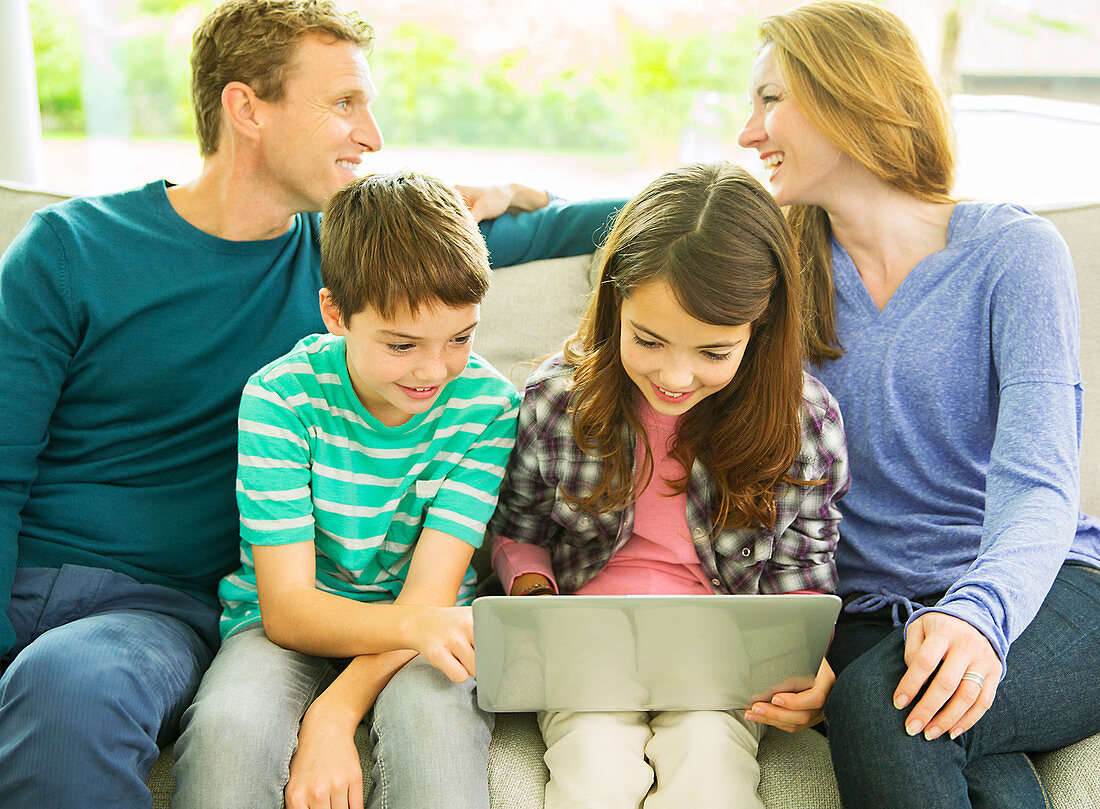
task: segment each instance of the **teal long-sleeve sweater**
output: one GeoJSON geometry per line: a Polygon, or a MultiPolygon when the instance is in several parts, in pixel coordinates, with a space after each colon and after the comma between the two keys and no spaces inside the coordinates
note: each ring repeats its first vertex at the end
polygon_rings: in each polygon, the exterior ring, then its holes
{"type": "MultiPolygon", "coordinates": [[[[0,516],[0,655],[11,647],[14,635],[6,617],[15,567],[77,564],[116,570],[143,582],[174,587],[214,605],[217,580],[236,565],[239,543],[234,487],[237,408],[244,383],[255,370],[288,351],[304,335],[325,330],[316,306],[320,281],[317,214],[299,214],[288,233],[269,241],[235,242],[219,239],[190,226],[171,209],[163,180],[125,193],[66,201],[38,212],[0,260],[0,516]]],[[[484,223],[482,228],[496,265],[591,251],[616,203],[600,201],[572,205],[557,201],[539,211],[484,223]]]]}

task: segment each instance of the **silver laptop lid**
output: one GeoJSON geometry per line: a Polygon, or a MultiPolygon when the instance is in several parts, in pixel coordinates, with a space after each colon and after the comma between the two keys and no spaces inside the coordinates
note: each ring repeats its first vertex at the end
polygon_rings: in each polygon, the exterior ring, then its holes
{"type": "Polygon", "coordinates": [[[801,691],[811,686],[829,642],[841,602],[835,595],[783,595],[545,596],[478,598],[473,605],[478,703],[486,711],[572,710],[577,711],[741,709],[782,691],[801,691]]]}

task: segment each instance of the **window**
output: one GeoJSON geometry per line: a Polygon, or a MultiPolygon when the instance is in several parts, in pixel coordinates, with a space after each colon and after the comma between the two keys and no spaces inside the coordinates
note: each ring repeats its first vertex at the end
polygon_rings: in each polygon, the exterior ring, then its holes
{"type": "MultiPolygon", "coordinates": [[[[755,20],[790,5],[790,0],[705,0],[683,5],[653,0],[563,0],[557,3],[488,0],[442,3],[431,0],[348,1],[374,24],[378,38],[371,62],[382,93],[375,108],[388,144],[365,164],[371,171],[411,166],[462,184],[518,180],[574,197],[629,195],[667,166],[695,160],[733,159],[757,171],[758,160],[736,146],[749,67],[755,52],[755,20]]],[[[932,0],[921,3],[887,1],[916,30],[933,66],[943,64],[956,91],[954,106],[960,149],[958,194],[1039,203],[1080,201],[1100,197],[1100,43],[1100,8],[1087,0],[932,0]]],[[[190,35],[212,0],[29,0],[46,156],[45,186],[84,194],[125,188],[159,176],[185,181],[201,168],[191,129],[188,86],[190,35]]]]}

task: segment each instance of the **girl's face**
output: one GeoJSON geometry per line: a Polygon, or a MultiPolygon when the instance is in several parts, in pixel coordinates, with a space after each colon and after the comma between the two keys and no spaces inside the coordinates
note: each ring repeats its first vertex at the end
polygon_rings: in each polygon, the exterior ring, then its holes
{"type": "Polygon", "coordinates": [[[818,205],[828,208],[827,201],[833,189],[842,188],[847,170],[855,161],[821,133],[806,117],[792,99],[776,64],[772,46],[768,45],[762,49],[753,66],[750,78],[749,92],[752,111],[737,140],[742,147],[756,149],[763,163],[773,195],[780,205],[818,205]]]}
{"type": "Polygon", "coordinates": [[[691,316],[680,305],[670,287],[662,281],[654,281],[636,288],[621,304],[620,353],[624,370],[657,412],[670,415],[681,415],[712,394],[722,390],[735,377],[751,335],[751,324],[724,326],[706,323],[691,316]]]}

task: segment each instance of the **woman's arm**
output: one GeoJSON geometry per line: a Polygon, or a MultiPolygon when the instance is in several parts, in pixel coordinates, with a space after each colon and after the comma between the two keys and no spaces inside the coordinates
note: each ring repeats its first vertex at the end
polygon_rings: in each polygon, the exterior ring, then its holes
{"type": "Polygon", "coordinates": [[[925,682],[928,690],[906,718],[906,730],[933,738],[945,732],[957,735],[972,726],[992,703],[1011,643],[1027,627],[1042,604],[1074,538],[1078,516],[1080,407],[1079,316],[1072,262],[1064,242],[1049,222],[1021,213],[998,233],[987,249],[987,264],[997,273],[988,299],[991,357],[998,385],[994,438],[989,457],[981,541],[976,560],[936,606],[916,612],[907,623],[905,658],[909,669],[893,695],[899,708],[908,707],[925,682]]]}
{"type": "Polygon", "coordinates": [[[1011,641],[1026,627],[1040,607],[1073,541],[1077,518],[1077,441],[1076,420],[1079,388],[1058,383],[1021,383],[1005,389],[1001,395],[996,436],[990,466],[981,552],[967,572],[936,606],[916,612],[906,626],[905,658],[908,669],[894,693],[894,703],[900,710],[909,706],[926,682],[928,689],[906,718],[906,731],[932,739],[946,732],[956,736],[973,726],[993,702],[1011,641]],[[984,679],[962,679],[969,672],[984,679]]]}

